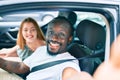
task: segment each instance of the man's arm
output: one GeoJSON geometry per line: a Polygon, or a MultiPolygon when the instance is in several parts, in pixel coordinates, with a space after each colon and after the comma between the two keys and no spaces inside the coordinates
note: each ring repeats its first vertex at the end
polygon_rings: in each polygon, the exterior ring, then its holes
{"type": "Polygon", "coordinates": [[[93,78],[88,72],[82,71],[78,73],[74,75],[73,75],[69,78],[65,80],[97,80],[93,78]]]}
{"type": "Polygon", "coordinates": [[[23,62],[19,62],[9,61],[2,58],[0,58],[0,68],[1,68],[9,72],[11,72],[15,73],[20,74],[24,73],[29,72],[29,67],[24,64],[23,62]]]}
{"type": "Polygon", "coordinates": [[[78,71],[71,67],[68,67],[64,69],[62,73],[62,80],[68,80],[72,77],[71,76],[78,74],[78,71]]]}

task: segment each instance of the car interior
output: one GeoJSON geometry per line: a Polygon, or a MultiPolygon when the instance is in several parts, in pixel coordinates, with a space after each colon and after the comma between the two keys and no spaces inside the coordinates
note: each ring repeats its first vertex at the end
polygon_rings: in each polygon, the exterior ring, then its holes
{"type": "MultiPolygon", "coordinates": [[[[73,11],[55,11],[55,13],[52,12],[50,14],[48,10],[48,16],[50,15],[54,16],[51,18],[54,18],[58,16],[63,16],[69,19],[72,25],[73,25],[75,30],[74,35],[74,37],[72,43],[69,45],[68,50],[70,53],[72,55],[77,58],[79,58],[84,57],[89,55],[100,54],[96,57],[92,58],[87,58],[80,60],[79,61],[81,70],[89,72],[90,74],[94,74],[93,73],[99,64],[103,61],[104,61],[105,48],[106,34],[106,30],[104,26],[105,26],[104,22],[98,14],[94,13],[85,12],[73,11]],[[57,13],[56,14],[56,15],[53,14],[57,13]]],[[[8,48],[13,47],[16,43],[17,35],[19,28],[18,23],[16,26],[10,27],[4,27],[4,30],[1,31],[0,36],[0,48],[8,48]]],[[[44,33],[45,35],[46,33],[47,27],[47,23],[52,19],[47,17],[49,20],[44,23],[46,24],[40,24],[42,26],[40,26],[44,33]]],[[[40,23],[39,21],[42,23],[45,21],[42,22],[47,14],[43,15],[43,13],[41,12],[43,17],[40,20],[37,18],[33,16],[34,20],[35,19],[40,23]]],[[[9,21],[14,18],[15,18],[15,15],[19,14],[20,16],[21,12],[16,14],[11,15],[7,15],[9,21]],[[14,15],[14,17],[10,17],[14,15]]],[[[19,16],[18,20],[14,21],[22,21],[25,17],[22,16],[22,18],[19,16]]],[[[40,12],[37,12],[34,14],[38,13],[40,12]]],[[[28,14],[27,12],[26,14],[28,14]]]]}
{"type": "MultiPolygon", "coordinates": [[[[103,2],[89,0],[85,1],[81,1],[77,0],[73,1],[69,1],[65,2],[67,0],[63,1],[56,1],[50,2],[49,0],[47,1],[43,1],[33,0],[35,1],[30,0],[26,0],[22,2],[20,0],[16,1],[1,0],[3,1],[0,6],[0,49],[5,48],[10,48],[16,45],[17,35],[19,28],[21,23],[25,18],[30,17],[34,18],[38,23],[44,34],[46,35],[47,28],[47,24],[53,19],[58,16],[63,16],[67,18],[71,23],[74,27],[74,34],[72,42],[69,44],[68,48],[68,52],[79,60],[79,65],[81,70],[89,73],[92,75],[98,66],[104,61],[109,59],[110,53],[110,46],[112,42],[116,37],[119,32],[120,28],[118,26],[120,25],[119,16],[119,6],[120,6],[118,2],[116,4],[113,0],[110,4],[108,0],[103,2]]],[[[0,69],[1,73],[2,71],[4,72],[0,74],[9,74],[0,69]]]]}
{"type": "Polygon", "coordinates": [[[78,40],[74,40],[74,41],[70,46],[68,50],[69,50],[69,52],[77,58],[78,58],[90,55],[99,54],[99,56],[98,57],[90,58],[86,58],[82,60],[79,61],[81,70],[89,72],[91,74],[93,74],[94,71],[98,65],[102,62],[104,58],[105,44],[105,37],[106,39],[105,32],[105,28],[102,26],[92,21],[88,20],[82,20],[77,26],[75,32],[76,33],[76,37],[78,37],[78,40]]]}

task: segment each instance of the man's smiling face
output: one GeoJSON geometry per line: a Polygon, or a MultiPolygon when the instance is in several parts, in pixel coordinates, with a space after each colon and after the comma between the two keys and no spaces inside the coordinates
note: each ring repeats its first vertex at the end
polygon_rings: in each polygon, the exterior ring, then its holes
{"type": "Polygon", "coordinates": [[[57,25],[51,26],[49,26],[48,29],[46,36],[47,45],[47,49],[49,54],[54,55],[64,52],[68,49],[66,49],[67,47],[67,45],[69,41],[70,36],[69,31],[69,27],[66,27],[62,26],[55,24],[57,25]]]}

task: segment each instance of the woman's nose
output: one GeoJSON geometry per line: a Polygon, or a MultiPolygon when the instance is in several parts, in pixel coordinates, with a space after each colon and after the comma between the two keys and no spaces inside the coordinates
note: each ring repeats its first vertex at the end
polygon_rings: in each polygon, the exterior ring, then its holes
{"type": "Polygon", "coordinates": [[[29,30],[28,29],[28,33],[31,33],[33,31],[29,30]]]}

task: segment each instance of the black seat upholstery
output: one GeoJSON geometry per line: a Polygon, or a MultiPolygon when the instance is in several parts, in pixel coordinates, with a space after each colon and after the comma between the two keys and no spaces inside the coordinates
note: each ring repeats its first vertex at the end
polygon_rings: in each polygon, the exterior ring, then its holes
{"type": "Polygon", "coordinates": [[[75,24],[77,19],[77,14],[75,12],[71,11],[60,11],[58,15],[58,16],[62,16],[67,18],[71,23],[74,27],[75,24]]]}
{"type": "MultiPolygon", "coordinates": [[[[84,20],[80,22],[76,28],[76,36],[77,36],[79,40],[79,44],[78,41],[71,44],[68,50],[72,55],[78,58],[89,55],[100,54],[104,54],[105,42],[106,35],[105,32],[105,28],[98,24],[89,20],[84,20]]],[[[80,66],[82,71],[86,71],[90,73],[91,74],[93,74],[94,71],[97,66],[94,65],[97,64],[99,65],[101,63],[101,59],[99,58],[87,58],[89,59],[85,59],[78,61],[80,62],[80,66]]]]}

